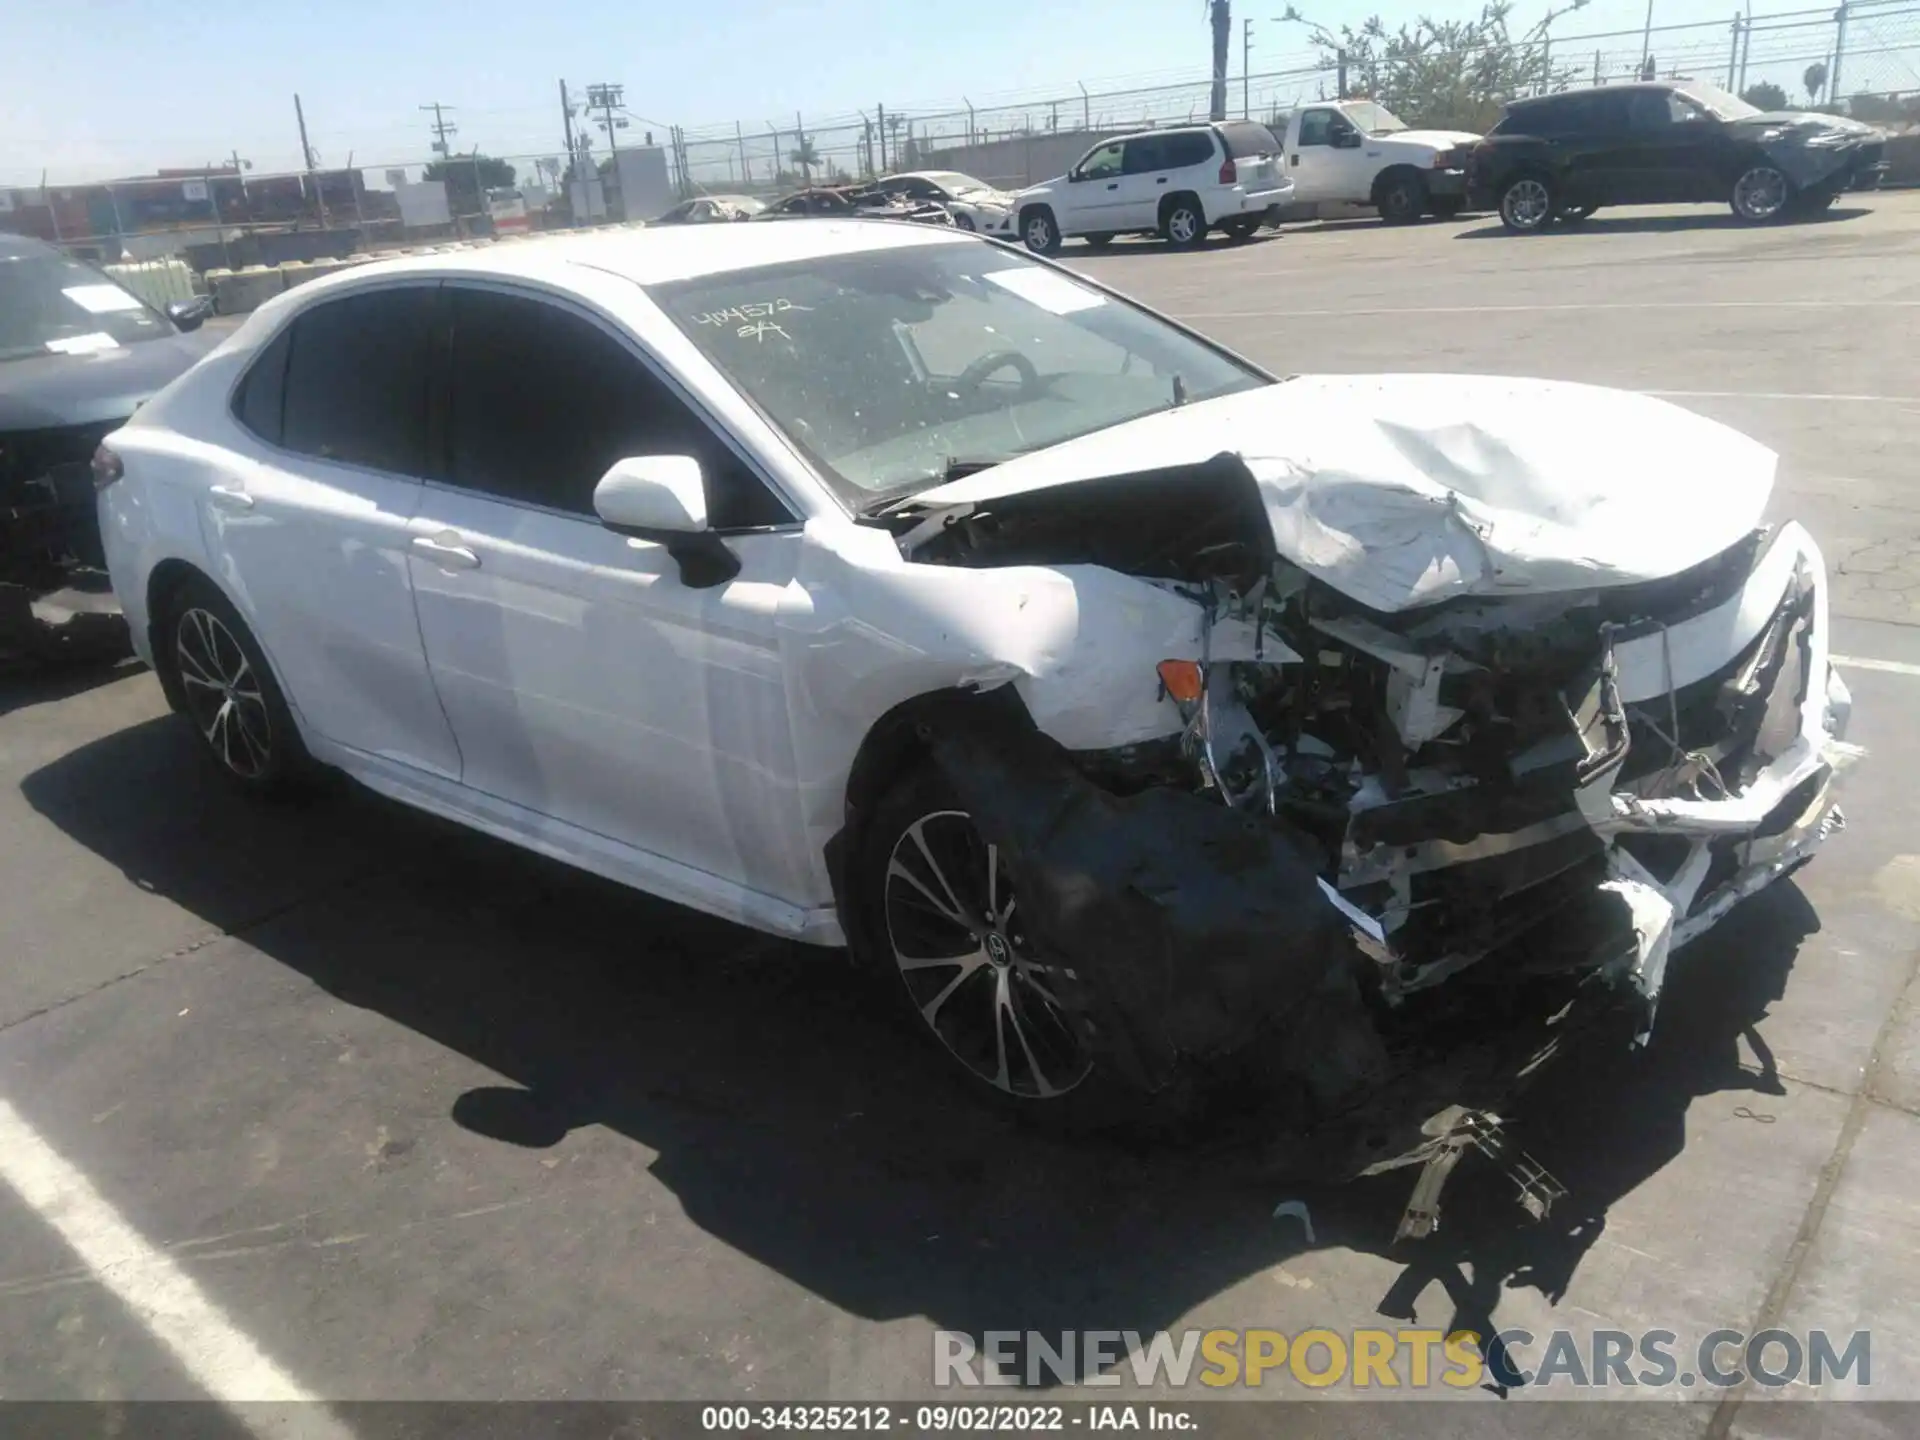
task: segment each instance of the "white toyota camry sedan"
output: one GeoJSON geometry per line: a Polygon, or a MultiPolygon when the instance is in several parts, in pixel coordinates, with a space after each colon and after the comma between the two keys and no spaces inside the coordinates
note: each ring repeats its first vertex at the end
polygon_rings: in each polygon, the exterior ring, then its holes
{"type": "Polygon", "coordinates": [[[1832,831],[1849,696],[1829,664],[1824,564],[1805,530],[1761,527],[1776,457],[1734,431],[1652,398],[1572,384],[1438,375],[1276,377],[1115,293],[1005,245],[923,226],[860,220],[585,234],[363,265],[275,298],[107,440],[95,462],[107,559],[138,648],[219,768],[263,795],[333,766],[384,795],[756,930],[853,952],[985,1097],[1056,1116],[1135,1114],[1229,1075],[1259,1078],[1304,1132],[1348,1118],[1376,1161],[1442,1105],[1477,1103],[1553,1044],[1570,996],[1645,1036],[1671,953],[1807,856],[1832,831]],[[1456,1061],[1491,1035],[1515,1053],[1477,1071],[1456,1061]]]}

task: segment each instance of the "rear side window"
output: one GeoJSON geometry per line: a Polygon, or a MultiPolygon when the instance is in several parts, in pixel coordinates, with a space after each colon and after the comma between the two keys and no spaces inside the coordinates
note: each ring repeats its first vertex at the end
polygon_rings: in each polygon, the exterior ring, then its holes
{"type": "Polygon", "coordinates": [[[1214,127],[1225,143],[1230,158],[1241,159],[1275,155],[1280,149],[1270,128],[1255,122],[1245,121],[1236,122],[1228,121],[1214,127]]]}
{"type": "Polygon", "coordinates": [[[282,441],[284,390],[291,335],[291,327],[283,330],[259,355],[243,377],[234,397],[233,414],[245,428],[269,443],[279,445],[282,441]]]}
{"type": "Polygon", "coordinates": [[[1211,133],[1200,131],[1178,133],[1164,137],[1165,155],[1163,168],[1180,168],[1209,164],[1217,157],[1211,133]]]}
{"type": "Polygon", "coordinates": [[[1568,95],[1509,111],[1492,133],[1504,135],[1521,135],[1554,136],[1580,134],[1598,127],[1595,99],[1587,95],[1568,95]]]}
{"type": "Polygon", "coordinates": [[[1130,175],[1153,172],[1170,167],[1166,158],[1166,137],[1156,136],[1138,136],[1125,142],[1123,173],[1130,175]]]}
{"type": "Polygon", "coordinates": [[[448,407],[448,480],[456,486],[591,517],[593,491],[607,470],[622,457],[689,454],[701,463],[711,526],[721,530],[784,524],[792,518],[786,507],[697,414],[618,340],[585,317],[543,300],[455,286],[449,290],[452,323],[448,407]]]}
{"type": "Polygon", "coordinates": [[[281,443],[288,449],[327,460],[355,464],[403,475],[424,475],[427,471],[427,397],[436,286],[411,286],[378,290],[320,304],[299,316],[291,328],[286,370],[281,443]]]}

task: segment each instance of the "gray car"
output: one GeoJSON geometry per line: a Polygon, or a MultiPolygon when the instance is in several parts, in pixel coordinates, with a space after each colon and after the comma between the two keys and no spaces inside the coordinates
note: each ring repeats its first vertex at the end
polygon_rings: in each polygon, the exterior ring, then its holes
{"type": "Polygon", "coordinates": [[[85,640],[117,641],[121,623],[105,573],[90,464],[100,440],[123,423],[142,402],[192,366],[211,345],[196,331],[208,314],[204,301],[181,302],[163,314],[96,269],[34,238],[0,234],[0,658],[60,653],[85,640]]]}

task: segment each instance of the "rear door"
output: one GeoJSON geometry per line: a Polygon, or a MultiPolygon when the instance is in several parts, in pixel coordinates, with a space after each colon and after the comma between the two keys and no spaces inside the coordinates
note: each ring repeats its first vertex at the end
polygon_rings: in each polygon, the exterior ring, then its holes
{"type": "Polygon", "coordinates": [[[1168,193],[1173,173],[1170,162],[1178,148],[1175,142],[1182,137],[1147,134],[1132,137],[1125,142],[1123,173],[1113,229],[1149,229],[1157,224],[1159,197],[1168,193]]]}
{"type": "Polygon", "coordinates": [[[459,755],[428,675],[408,578],[408,523],[420,501],[430,453],[429,379],[439,283],[410,282],[358,292],[305,309],[261,352],[235,392],[234,415],[245,435],[234,444],[232,473],[207,493],[204,526],[223,581],[247,614],[290,699],[314,733],[341,746],[451,778],[459,776],[459,755]]]}

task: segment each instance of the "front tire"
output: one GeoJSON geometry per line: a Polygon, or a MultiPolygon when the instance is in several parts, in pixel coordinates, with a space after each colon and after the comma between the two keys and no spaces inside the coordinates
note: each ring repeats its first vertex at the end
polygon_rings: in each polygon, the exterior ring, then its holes
{"type": "Polygon", "coordinates": [[[1161,230],[1167,242],[1172,248],[1184,250],[1198,248],[1206,239],[1209,224],[1197,200],[1183,196],[1169,201],[1163,212],[1161,230]]]}
{"type": "Polygon", "coordinates": [[[1503,225],[1512,233],[1535,234],[1545,229],[1555,213],[1556,205],[1551,184],[1542,176],[1529,173],[1512,178],[1502,188],[1498,197],[1497,208],[1503,225]]]}
{"type": "Polygon", "coordinates": [[[1425,184],[1417,175],[1401,174],[1380,189],[1377,204],[1383,223],[1390,225],[1404,225],[1413,223],[1422,218],[1428,208],[1428,198],[1425,184]]]}
{"type": "Polygon", "coordinates": [[[172,592],[164,606],[158,638],[184,714],[201,740],[201,748],[224,778],[245,793],[274,798],[298,790],[313,768],[284,697],[255,638],[232,603],[210,581],[194,577],[172,592]]]}
{"type": "Polygon", "coordinates": [[[1749,224],[1763,224],[1777,219],[1791,210],[1795,196],[1793,185],[1777,167],[1764,163],[1748,167],[1736,180],[1729,198],[1730,207],[1737,218],[1749,224]]]}
{"type": "Polygon", "coordinates": [[[962,213],[954,212],[953,217],[956,228],[969,232],[974,232],[977,228],[973,219],[969,216],[962,213]]]}
{"type": "Polygon", "coordinates": [[[1036,254],[1051,255],[1057,253],[1061,245],[1060,231],[1052,211],[1046,206],[1034,206],[1023,212],[1020,221],[1022,239],[1029,250],[1036,254]]]}

